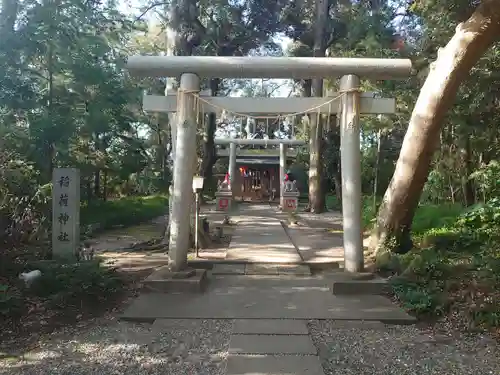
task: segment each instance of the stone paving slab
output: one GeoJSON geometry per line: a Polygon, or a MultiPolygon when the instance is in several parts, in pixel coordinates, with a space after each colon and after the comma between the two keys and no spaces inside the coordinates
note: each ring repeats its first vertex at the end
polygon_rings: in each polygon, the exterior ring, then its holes
{"type": "Polygon", "coordinates": [[[387,330],[389,326],[379,321],[374,321],[352,320],[337,320],[333,321],[330,321],[330,325],[336,329],[341,330],[387,330]]]}
{"type": "Polygon", "coordinates": [[[228,276],[220,280],[213,280],[204,294],[161,294],[153,293],[140,295],[126,310],[122,316],[123,320],[148,321],[159,318],[238,319],[321,319],[373,320],[396,324],[413,324],[416,320],[385,297],[372,295],[364,296],[334,296],[327,285],[320,285],[325,281],[306,278],[295,278],[295,280],[264,280],[243,275],[250,280],[239,279],[239,276],[228,276]]]}
{"type": "Polygon", "coordinates": [[[310,355],[316,355],[317,351],[311,339],[308,335],[238,335],[232,334],[229,349],[229,354],[287,354],[310,355]]]}
{"type": "Polygon", "coordinates": [[[234,321],[233,334],[242,334],[246,335],[255,334],[282,335],[308,335],[309,333],[305,321],[292,319],[239,319],[234,321]]]}
{"type": "Polygon", "coordinates": [[[324,375],[323,369],[320,360],[317,356],[293,356],[289,355],[283,356],[234,356],[230,355],[228,359],[227,368],[227,375],[324,375]]]}
{"type": "Polygon", "coordinates": [[[245,264],[214,264],[212,271],[213,276],[214,275],[244,275],[246,266],[245,264]]]}
{"type": "Polygon", "coordinates": [[[267,264],[247,264],[245,272],[248,275],[278,275],[278,267],[277,265],[267,264]]]}
{"type": "Polygon", "coordinates": [[[311,271],[309,266],[305,265],[279,265],[278,268],[278,274],[281,275],[288,275],[305,276],[309,276],[311,275],[311,271]]]}
{"type": "Polygon", "coordinates": [[[302,260],[297,250],[291,241],[281,224],[280,220],[276,218],[271,207],[264,205],[259,205],[255,207],[246,207],[241,211],[242,216],[238,218],[238,224],[232,236],[231,241],[226,254],[226,259],[237,259],[242,261],[246,261],[264,263],[284,263],[299,262],[302,260]]]}

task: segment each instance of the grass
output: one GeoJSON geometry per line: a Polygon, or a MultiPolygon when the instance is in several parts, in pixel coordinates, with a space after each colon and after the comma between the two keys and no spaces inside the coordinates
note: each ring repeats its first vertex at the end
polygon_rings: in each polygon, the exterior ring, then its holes
{"type": "Polygon", "coordinates": [[[459,204],[449,204],[436,205],[426,204],[420,205],[417,210],[412,225],[412,232],[416,235],[425,235],[429,230],[437,228],[444,228],[453,224],[465,209],[459,204]]]}
{"type": "MultiPolygon", "coordinates": [[[[425,234],[426,231],[432,228],[442,227],[454,222],[463,211],[463,207],[458,204],[450,204],[436,205],[424,204],[419,206],[416,212],[413,223],[412,228],[413,233],[419,235],[425,234]]],[[[381,202],[381,198],[377,198],[376,203],[376,209],[374,209],[373,198],[372,196],[363,196],[362,211],[362,219],[365,229],[370,229],[375,219],[378,208],[381,202]]],[[[336,210],[341,210],[341,204],[335,195],[327,195],[326,204],[329,209],[336,210]]]]}
{"type": "Polygon", "coordinates": [[[168,210],[168,198],[164,196],[158,196],[136,197],[127,197],[104,202],[100,201],[82,206],[80,216],[82,226],[96,225],[101,230],[109,229],[119,226],[131,226],[145,222],[166,214],[168,210]]]}

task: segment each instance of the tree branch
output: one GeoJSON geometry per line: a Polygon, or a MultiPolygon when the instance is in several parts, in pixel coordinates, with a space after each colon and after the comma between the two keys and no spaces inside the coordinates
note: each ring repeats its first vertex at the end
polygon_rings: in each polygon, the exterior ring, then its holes
{"type": "Polygon", "coordinates": [[[140,20],[151,10],[159,6],[163,6],[168,4],[168,2],[156,2],[158,3],[154,3],[147,7],[135,20],[135,21],[139,21],[140,20]]]}

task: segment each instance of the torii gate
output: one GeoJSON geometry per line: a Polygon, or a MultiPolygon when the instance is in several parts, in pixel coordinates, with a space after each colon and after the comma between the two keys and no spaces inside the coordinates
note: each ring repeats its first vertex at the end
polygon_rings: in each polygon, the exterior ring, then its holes
{"type": "MultiPolygon", "coordinates": [[[[196,118],[199,105],[195,106],[200,89],[200,78],[270,78],[317,79],[341,77],[339,99],[319,108],[316,112],[340,114],[341,142],[343,232],[345,270],[349,272],[361,272],[364,266],[361,209],[362,205],[359,118],[360,113],[382,114],[395,112],[395,99],[377,99],[369,94],[359,92],[360,78],[377,80],[406,78],[411,74],[412,62],[406,59],[271,57],[133,56],[128,59],[127,67],[132,75],[142,77],[181,77],[177,96],[144,96],[144,107],[145,111],[177,112],[176,129],[178,145],[184,145],[183,150],[177,147],[174,163],[174,187],[172,197],[172,210],[170,240],[171,271],[180,271],[187,267],[187,256],[189,248],[189,210],[185,205],[191,203],[192,191],[192,179],[195,172],[194,160],[196,153],[196,118]]],[[[282,115],[300,112],[327,102],[333,98],[235,98],[203,96],[201,107],[206,112],[215,112],[214,107],[224,108],[234,113],[276,113],[282,115]]],[[[216,139],[217,143],[231,144],[230,159],[236,158],[236,144],[280,144],[280,174],[286,156],[284,145],[305,143],[298,140],[247,140],[246,139],[216,139]]]]}
{"type": "MultiPolygon", "coordinates": [[[[304,114],[308,113],[335,114],[339,116],[341,112],[341,97],[339,93],[331,92],[325,97],[319,97],[261,98],[235,97],[212,97],[210,90],[199,92],[201,101],[199,106],[202,113],[212,112],[220,115],[223,109],[230,113],[249,116],[264,117],[262,116],[286,117],[297,113],[304,114]]],[[[279,173],[280,182],[284,180],[287,152],[286,146],[298,146],[306,144],[305,140],[289,139],[250,139],[216,138],[214,144],[230,145],[228,172],[232,180],[236,172],[237,145],[279,145],[280,168],[279,173]]],[[[394,114],[396,110],[395,99],[387,98],[376,98],[374,93],[366,92],[360,94],[360,114],[394,114]]],[[[176,113],[177,109],[177,91],[168,91],[166,96],[154,95],[143,95],[143,110],[147,112],[176,113]]],[[[280,204],[283,205],[283,190],[281,185],[280,190],[280,204]]]]}

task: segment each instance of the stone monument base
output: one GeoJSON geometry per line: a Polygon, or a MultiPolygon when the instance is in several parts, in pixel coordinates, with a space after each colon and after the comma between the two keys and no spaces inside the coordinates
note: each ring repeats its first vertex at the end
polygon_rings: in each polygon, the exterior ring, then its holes
{"type": "Polygon", "coordinates": [[[298,207],[298,202],[300,193],[297,191],[293,192],[283,192],[283,194],[280,200],[281,202],[281,207],[283,212],[296,212],[298,207]]]}
{"type": "Polygon", "coordinates": [[[167,265],[156,270],[148,277],[143,281],[143,289],[146,291],[160,293],[203,293],[208,283],[207,274],[207,270],[203,269],[189,269],[177,272],[171,271],[167,265]]]}
{"type": "Polygon", "coordinates": [[[226,191],[222,190],[224,191],[218,191],[215,193],[216,199],[216,209],[217,211],[228,212],[230,211],[232,206],[233,200],[233,196],[231,191],[226,191]]]}

